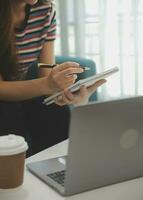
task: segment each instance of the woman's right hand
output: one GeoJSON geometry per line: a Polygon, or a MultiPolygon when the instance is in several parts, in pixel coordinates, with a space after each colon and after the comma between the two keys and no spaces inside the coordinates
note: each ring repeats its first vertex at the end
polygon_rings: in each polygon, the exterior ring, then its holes
{"type": "Polygon", "coordinates": [[[63,90],[67,88],[73,84],[77,78],[77,74],[83,72],[83,70],[80,66],[79,68],[79,64],[74,62],[66,62],[64,63],[63,63],[54,67],[51,71],[48,77],[47,78],[47,86],[49,87],[50,93],[52,93],[63,90]]]}

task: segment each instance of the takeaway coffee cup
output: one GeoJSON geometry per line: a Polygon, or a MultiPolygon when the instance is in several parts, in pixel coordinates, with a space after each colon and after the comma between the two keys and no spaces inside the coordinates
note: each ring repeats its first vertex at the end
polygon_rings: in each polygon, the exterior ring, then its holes
{"type": "Polygon", "coordinates": [[[21,185],[22,185],[23,181],[24,173],[24,166],[26,154],[26,151],[28,148],[27,142],[25,140],[22,136],[12,135],[7,135],[5,136],[0,136],[0,189],[8,189],[15,188],[21,185]]]}

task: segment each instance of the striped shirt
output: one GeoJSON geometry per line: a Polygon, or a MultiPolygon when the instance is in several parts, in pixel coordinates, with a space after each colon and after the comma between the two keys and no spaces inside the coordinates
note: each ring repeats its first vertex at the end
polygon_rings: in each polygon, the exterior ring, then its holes
{"type": "Polygon", "coordinates": [[[27,5],[26,10],[26,15],[25,20],[22,27],[15,29],[16,39],[17,59],[18,59],[19,67],[19,72],[21,76],[20,79],[24,79],[25,76],[30,66],[36,61],[37,61],[43,46],[46,42],[55,40],[56,36],[56,21],[55,17],[56,13],[54,8],[53,3],[48,3],[41,5],[37,5],[31,6],[27,5]]]}

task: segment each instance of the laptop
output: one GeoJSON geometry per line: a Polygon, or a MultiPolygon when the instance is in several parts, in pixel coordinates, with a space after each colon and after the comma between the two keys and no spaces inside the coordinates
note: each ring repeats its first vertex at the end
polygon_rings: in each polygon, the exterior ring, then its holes
{"type": "Polygon", "coordinates": [[[76,107],[71,110],[71,116],[69,132],[69,136],[68,155],[64,157],[50,159],[27,164],[28,169],[47,184],[64,196],[72,195],[97,188],[113,184],[143,176],[143,96],[135,97],[110,101],[93,103],[83,106],[76,107]]]}

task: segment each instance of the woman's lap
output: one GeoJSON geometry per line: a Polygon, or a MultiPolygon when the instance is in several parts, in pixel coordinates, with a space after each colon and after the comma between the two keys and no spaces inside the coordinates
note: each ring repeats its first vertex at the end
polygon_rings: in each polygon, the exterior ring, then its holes
{"type": "MultiPolygon", "coordinates": [[[[12,134],[10,133],[21,135],[25,137],[28,141],[30,146],[31,146],[31,140],[32,142],[32,154],[34,154],[42,150],[62,141],[68,137],[68,128],[70,115],[68,106],[61,107],[54,104],[49,106],[46,106],[42,104],[42,98],[38,98],[30,100],[19,103],[16,103],[0,102],[0,135],[8,134],[12,134]]],[[[29,155],[31,155],[31,149],[30,147],[29,155]]]]}
{"type": "Polygon", "coordinates": [[[26,121],[27,119],[28,128],[30,131],[32,139],[32,145],[34,153],[36,153],[44,149],[54,145],[62,141],[68,137],[68,133],[69,117],[70,113],[69,112],[69,107],[67,106],[61,107],[54,104],[49,106],[46,106],[42,104],[42,102],[41,98],[37,98],[37,99],[26,102],[27,103],[23,106],[27,108],[25,110],[26,121]]]}
{"type": "Polygon", "coordinates": [[[25,124],[23,119],[23,115],[22,108],[20,103],[10,102],[2,102],[1,100],[0,105],[0,135],[8,134],[12,134],[17,133],[15,134],[25,135],[25,124]]]}
{"type": "Polygon", "coordinates": [[[30,134],[29,136],[28,132],[24,119],[23,113],[23,109],[21,105],[21,103],[15,102],[8,102],[0,101],[0,135],[3,136],[1,135],[13,134],[20,135],[24,137],[28,143],[29,147],[30,147],[27,153],[28,157],[29,156],[32,154],[31,151],[31,145],[30,134]]]}

